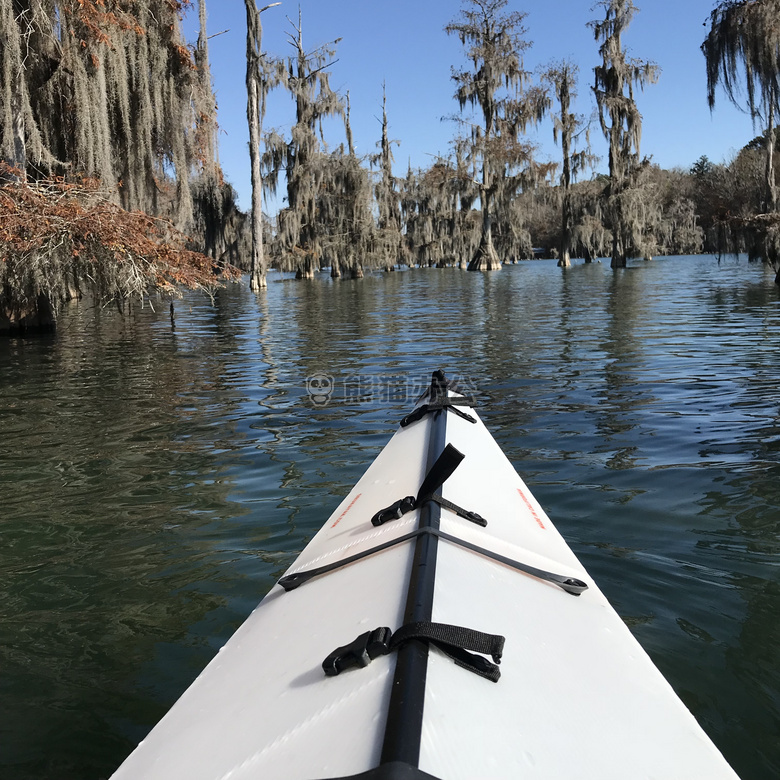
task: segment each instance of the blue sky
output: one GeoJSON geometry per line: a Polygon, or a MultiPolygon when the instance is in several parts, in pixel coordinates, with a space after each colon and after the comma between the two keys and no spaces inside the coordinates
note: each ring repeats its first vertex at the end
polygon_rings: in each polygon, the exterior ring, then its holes
{"type": "MultiPolygon", "coordinates": [[[[442,30],[459,12],[458,0],[303,0],[283,3],[262,13],[263,47],[269,54],[286,57],[294,52],[286,33],[294,31],[287,17],[297,22],[300,4],[304,46],[309,49],[341,37],[331,72],[331,86],[343,94],[350,93],[352,127],[358,155],[375,154],[381,134],[382,82],[386,83],[390,137],[401,142],[393,149],[396,175],[404,175],[408,165],[427,168],[438,155],[446,156],[457,125],[442,118],[458,113],[450,67],[465,64],[461,43],[442,30]]],[[[632,57],[654,60],[661,69],[659,82],[638,93],[637,102],[644,119],[641,152],[663,167],[688,167],[703,154],[718,163],[728,159],[757,134],[748,116],[734,109],[721,91],[712,115],[706,101],[706,75],[700,47],[715,0],[635,0],[640,9],[623,40],[632,57]]],[[[219,107],[220,157],[225,176],[238,191],[241,208],[248,208],[251,200],[245,85],[246,20],[243,0],[212,0],[208,3],[208,35],[229,31],[210,40],[211,69],[219,107]]],[[[578,112],[590,116],[596,107],[591,92],[594,66],[599,62],[597,46],[587,22],[602,15],[589,0],[510,0],[507,9],[526,12],[527,38],[534,43],[525,56],[525,69],[532,71],[556,59],[571,58],[580,67],[578,112]]],[[[264,129],[275,128],[288,135],[295,113],[291,98],[279,89],[269,99],[264,129]]],[[[551,122],[546,120],[529,136],[539,146],[538,158],[558,160],[559,150],[553,143],[551,122]]],[[[594,152],[603,158],[597,170],[606,170],[606,147],[596,120],[590,136],[594,152]]],[[[325,123],[325,139],[332,149],[345,140],[341,121],[325,123]]],[[[185,33],[192,42],[196,38],[197,12],[194,8],[185,21],[185,33]]],[[[277,211],[278,200],[267,205],[269,212],[277,211]]]]}

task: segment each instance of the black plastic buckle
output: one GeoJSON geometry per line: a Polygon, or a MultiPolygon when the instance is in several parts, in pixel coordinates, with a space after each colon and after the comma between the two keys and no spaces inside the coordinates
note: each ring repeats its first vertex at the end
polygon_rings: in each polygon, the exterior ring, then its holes
{"type": "Polygon", "coordinates": [[[391,520],[399,519],[408,512],[416,508],[417,502],[415,496],[408,496],[397,501],[388,507],[379,511],[372,517],[371,521],[374,526],[379,526],[391,520]]]}
{"type": "Polygon", "coordinates": [[[435,494],[431,496],[430,500],[438,504],[443,508],[448,510],[454,513],[458,516],[482,527],[487,527],[487,520],[475,511],[466,510],[454,503],[444,498],[439,494],[435,494]]]}
{"type": "Polygon", "coordinates": [[[388,627],[380,627],[359,636],[352,642],[333,651],[322,663],[323,670],[327,676],[335,676],[348,668],[361,668],[366,666],[376,657],[390,653],[389,645],[392,633],[388,627]]]}
{"type": "Polygon", "coordinates": [[[473,523],[482,527],[486,527],[487,523],[487,520],[477,513],[473,511],[465,510],[463,513],[463,518],[473,523]]]}

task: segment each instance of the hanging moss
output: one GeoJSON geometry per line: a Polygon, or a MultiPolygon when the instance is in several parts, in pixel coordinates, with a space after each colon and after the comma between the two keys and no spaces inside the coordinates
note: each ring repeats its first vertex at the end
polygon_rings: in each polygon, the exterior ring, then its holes
{"type": "Polygon", "coordinates": [[[447,33],[457,36],[465,48],[470,67],[453,73],[453,79],[457,85],[455,96],[462,112],[467,105],[480,110],[482,125],[473,125],[468,153],[470,165],[481,175],[478,184],[482,213],[482,230],[479,245],[469,264],[469,270],[498,270],[501,262],[494,246],[493,229],[495,213],[507,213],[507,207],[520,186],[524,168],[531,163],[531,146],[519,140],[529,124],[540,121],[550,104],[545,90],[530,85],[530,74],[523,69],[522,55],[532,44],[525,39],[526,31],[524,21],[527,14],[520,12],[502,13],[508,0],[468,0],[456,19],[444,28],[447,33]]]}
{"type": "Polygon", "coordinates": [[[573,238],[573,215],[571,186],[581,171],[594,165],[596,158],[591,154],[588,130],[589,126],[581,115],[574,114],[571,110],[572,103],[576,100],[578,67],[570,61],[562,61],[548,66],[541,77],[552,87],[557,99],[559,110],[553,117],[553,134],[556,144],[560,138],[562,157],[562,171],[559,190],[561,214],[561,227],[558,245],[558,267],[568,267],[571,263],[571,253],[573,238]],[[584,148],[577,151],[576,144],[584,140],[584,148]]]}
{"type": "Polygon", "coordinates": [[[0,106],[3,157],[34,178],[53,174],[96,176],[124,207],[172,217],[182,229],[189,229],[193,218],[190,182],[194,172],[215,164],[213,136],[215,113],[213,96],[201,45],[200,71],[180,32],[180,14],[190,5],[188,0],[0,0],[0,10],[4,39],[0,106]]]}
{"type": "MultiPolygon", "coordinates": [[[[201,229],[214,256],[236,240],[217,228],[216,219],[231,222],[225,206],[235,204],[224,192],[216,158],[214,93],[211,89],[205,33],[205,1],[200,0],[201,37],[195,57],[180,35],[180,17],[190,5],[190,0],[0,0],[2,32],[0,109],[2,156],[14,168],[4,168],[0,179],[24,185],[26,181],[75,185],[67,194],[73,209],[80,196],[86,200],[81,207],[89,213],[94,196],[79,182],[98,180],[101,196],[119,207],[115,219],[123,225],[145,218],[141,213],[171,219],[173,230],[201,229]],[[197,189],[200,212],[196,213],[192,190],[197,189]]],[[[135,285],[137,267],[127,263],[116,269],[116,284],[103,285],[89,266],[64,252],[70,238],[54,243],[44,236],[36,247],[25,245],[24,223],[17,220],[20,236],[5,233],[2,271],[5,280],[0,305],[18,319],[25,306],[41,309],[35,302],[43,294],[52,313],[63,299],[86,283],[100,296],[123,297],[159,286],[154,272],[135,285]],[[7,280],[19,279],[17,290],[7,280]],[[128,278],[122,273],[134,268],[128,278]]],[[[78,252],[97,262],[103,279],[113,278],[107,264],[125,261],[108,246],[87,240],[78,252]]],[[[165,243],[167,234],[153,231],[138,235],[137,258],[156,257],[155,238],[165,243]]],[[[188,274],[206,260],[179,243],[183,266],[173,277],[187,283],[188,274]]],[[[71,227],[65,224],[57,235],[71,236],[71,227]]],[[[133,245],[125,236],[125,248],[133,245]]]]}
{"type": "MultiPolygon", "coordinates": [[[[710,108],[714,110],[717,85],[722,85],[730,101],[740,108],[746,107],[754,122],[761,120],[766,128],[763,139],[765,172],[761,188],[765,194],[762,203],[750,219],[742,221],[738,216],[734,225],[725,227],[720,234],[724,236],[733,235],[744,241],[760,256],[776,268],[780,266],[774,224],[758,218],[761,213],[775,213],[778,207],[777,186],[775,168],[775,136],[776,114],[780,106],[780,8],[777,3],[766,0],[728,0],[717,4],[710,17],[710,29],[702,46],[707,66],[707,91],[710,108]],[[751,237],[748,232],[754,229],[757,233],[751,237]]],[[[720,249],[725,250],[730,247],[723,245],[720,249]]]]}
{"type": "Polygon", "coordinates": [[[286,175],[288,207],[279,213],[279,229],[275,248],[283,268],[294,269],[298,278],[312,278],[322,264],[323,249],[316,221],[317,201],[328,166],[327,156],[322,150],[317,134],[317,127],[322,118],[328,116],[344,116],[344,106],[340,96],[331,89],[327,69],[333,61],[337,40],[308,51],[304,48],[301,14],[299,9],[298,25],[291,23],[294,32],[287,34],[295,53],[286,60],[281,79],[295,102],[296,109],[295,120],[289,142],[273,132],[266,137],[266,152],[264,156],[265,181],[270,191],[275,192],[280,175],[286,175]]]}
{"type": "Polygon", "coordinates": [[[472,185],[459,176],[457,164],[449,160],[439,160],[427,170],[414,171],[410,168],[401,188],[401,210],[405,227],[404,242],[405,259],[408,264],[431,267],[443,267],[460,264],[466,258],[473,258],[478,248],[481,234],[479,213],[469,209],[474,193],[466,194],[466,190],[473,190],[472,185]]]}
{"type": "Polygon", "coordinates": [[[595,81],[593,89],[597,103],[601,128],[608,143],[609,182],[603,211],[612,233],[611,267],[624,267],[632,250],[641,244],[644,225],[636,220],[641,214],[641,210],[628,208],[628,204],[634,200],[634,194],[625,192],[632,185],[632,177],[640,162],[640,149],[642,126],[641,116],[634,98],[634,86],[644,87],[645,83],[653,83],[657,80],[658,68],[654,63],[627,57],[622,41],[622,36],[638,10],[631,0],[601,0],[595,6],[604,9],[604,18],[589,23],[597,42],[601,43],[599,50],[603,62],[594,69],[595,81]]]}
{"type": "Polygon", "coordinates": [[[399,143],[389,138],[386,89],[383,83],[382,122],[381,140],[378,144],[379,153],[372,158],[372,163],[379,166],[379,177],[374,189],[374,194],[378,215],[376,239],[376,247],[378,265],[386,270],[394,270],[395,266],[402,261],[402,247],[400,199],[392,169],[393,160],[392,143],[399,143]]]}

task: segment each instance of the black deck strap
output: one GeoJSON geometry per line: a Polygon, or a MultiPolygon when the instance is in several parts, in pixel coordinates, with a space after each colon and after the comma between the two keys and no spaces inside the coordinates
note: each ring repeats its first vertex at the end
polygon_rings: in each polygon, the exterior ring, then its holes
{"type": "Polygon", "coordinates": [[[347,669],[366,667],[374,658],[394,652],[403,643],[413,640],[423,641],[436,646],[459,666],[493,682],[497,682],[500,677],[499,667],[505,641],[504,636],[489,634],[460,626],[424,621],[404,625],[393,633],[388,627],[381,627],[363,634],[347,645],[337,648],[321,664],[326,675],[334,677],[347,669]],[[484,655],[492,656],[493,662],[489,661],[484,655]]]}
{"type": "Polygon", "coordinates": [[[399,761],[393,761],[382,764],[375,768],[359,774],[340,778],[332,778],[329,780],[439,780],[439,779],[407,763],[399,761]]]}
{"type": "Polygon", "coordinates": [[[362,552],[323,566],[291,574],[281,578],[277,583],[287,591],[291,591],[313,578],[332,572],[357,561],[422,535],[429,534],[453,543],[541,580],[556,585],[569,594],[577,596],[589,588],[586,583],[576,578],[553,573],[525,564],[439,530],[425,527],[395,538],[362,552]]]}
{"type": "Polygon", "coordinates": [[[500,677],[498,665],[501,661],[505,640],[503,636],[486,633],[455,625],[424,621],[404,625],[393,634],[389,644],[392,651],[403,642],[415,639],[428,642],[436,646],[459,666],[475,673],[493,682],[497,682],[500,677]],[[493,658],[493,663],[487,660],[483,655],[488,655],[493,658]]]}
{"type": "MultiPolygon", "coordinates": [[[[418,537],[421,533],[419,529],[380,544],[370,549],[322,566],[283,576],[277,583],[286,591],[294,590],[311,579],[331,572],[402,543],[418,537]]],[[[427,533],[427,529],[422,529],[427,533]]]]}
{"type": "Polygon", "coordinates": [[[451,444],[447,444],[442,452],[433,464],[424,479],[418,491],[416,498],[418,504],[428,500],[433,493],[442,486],[445,481],[452,475],[464,458],[464,454],[451,444]]]}
{"type": "Polygon", "coordinates": [[[482,526],[486,526],[488,522],[476,512],[468,511],[445,499],[436,492],[456,469],[465,456],[451,444],[447,445],[434,463],[425,477],[418,491],[417,496],[408,496],[379,511],[372,517],[371,521],[374,526],[379,526],[391,520],[399,519],[405,514],[421,506],[428,501],[433,501],[442,507],[454,512],[461,517],[482,526]]]}
{"type": "Polygon", "coordinates": [[[429,500],[439,505],[439,506],[452,512],[458,516],[482,527],[487,527],[487,520],[474,511],[466,510],[448,500],[443,498],[440,494],[433,494],[429,500]]]}
{"type": "Polygon", "coordinates": [[[450,411],[472,423],[478,422],[475,418],[457,407],[466,406],[472,407],[476,405],[476,400],[474,396],[461,396],[454,398],[450,398],[449,393],[450,388],[457,392],[455,386],[446,377],[443,371],[439,369],[433,372],[431,384],[422,397],[427,396],[428,400],[403,418],[400,423],[401,427],[405,427],[421,419],[428,413],[438,412],[442,410],[450,411]]]}
{"type": "Polygon", "coordinates": [[[556,574],[515,560],[444,532],[437,530],[436,535],[441,538],[515,569],[536,578],[556,585],[571,595],[578,596],[588,589],[588,585],[580,579],[556,574]]]}
{"type": "Polygon", "coordinates": [[[487,527],[487,520],[476,512],[467,510],[444,498],[439,494],[433,494],[421,501],[412,496],[407,496],[375,514],[371,521],[374,526],[379,526],[391,520],[399,519],[405,514],[417,508],[427,501],[433,502],[462,518],[482,527],[487,527]]]}
{"type": "Polygon", "coordinates": [[[460,417],[472,423],[477,423],[476,418],[457,407],[462,406],[467,406],[472,407],[476,404],[474,398],[453,399],[448,397],[437,401],[423,404],[404,417],[400,423],[400,427],[405,427],[423,418],[426,414],[443,410],[451,411],[460,417]]]}

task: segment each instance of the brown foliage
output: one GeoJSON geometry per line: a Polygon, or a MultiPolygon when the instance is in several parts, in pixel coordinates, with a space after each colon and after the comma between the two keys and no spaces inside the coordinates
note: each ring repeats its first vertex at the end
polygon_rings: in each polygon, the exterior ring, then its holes
{"type": "MultiPolygon", "coordinates": [[[[91,33],[93,42],[111,43],[106,31],[116,27],[123,30],[134,29],[140,34],[145,33],[138,21],[137,0],[69,0],[65,1],[62,11],[75,17],[91,33]]],[[[165,4],[169,10],[178,12],[181,16],[192,4],[192,0],[165,0],[165,4]]]]}
{"type": "MultiPolygon", "coordinates": [[[[188,248],[188,239],[169,222],[137,211],[127,212],[109,199],[96,179],[85,179],[71,184],[58,177],[27,184],[20,177],[13,181],[13,171],[0,164],[0,179],[10,182],[0,187],[0,305],[8,309],[22,309],[43,294],[54,307],[86,285],[102,300],[123,299],[159,292],[172,296],[178,294],[179,286],[208,290],[218,285],[219,279],[213,260],[188,248]]],[[[225,279],[236,278],[240,273],[230,265],[221,270],[225,279]]]]}
{"type": "Polygon", "coordinates": [[[63,5],[62,12],[70,15],[81,25],[80,45],[85,48],[93,44],[100,44],[111,45],[111,29],[116,28],[123,30],[135,30],[137,34],[143,34],[143,30],[140,26],[135,16],[117,3],[104,0],[76,0],[76,2],[63,5]]]}

